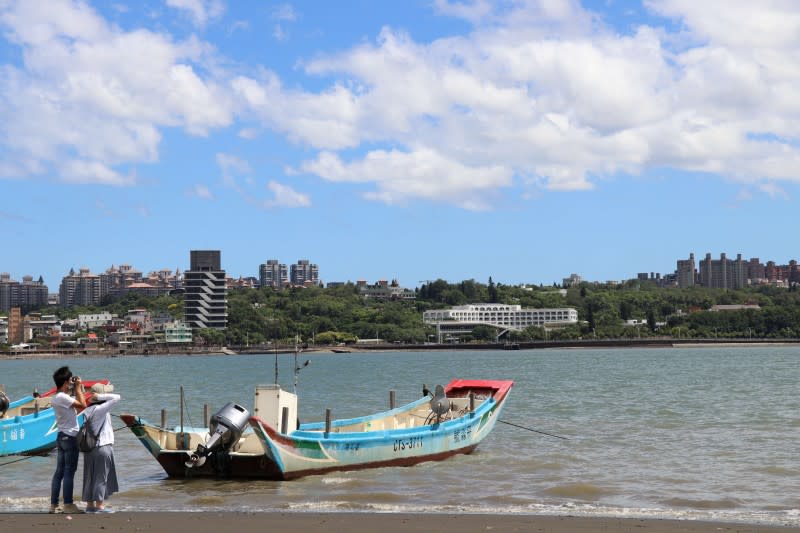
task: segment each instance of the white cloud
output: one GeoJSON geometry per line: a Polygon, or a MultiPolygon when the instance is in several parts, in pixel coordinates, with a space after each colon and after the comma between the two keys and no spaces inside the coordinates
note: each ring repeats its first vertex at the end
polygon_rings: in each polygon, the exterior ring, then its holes
{"type": "Polygon", "coordinates": [[[780,186],[773,182],[768,182],[766,183],[759,184],[759,190],[763,192],[773,198],[777,198],[788,199],[789,197],[788,193],[780,186]]]}
{"type": "Polygon", "coordinates": [[[268,182],[267,187],[272,193],[272,198],[266,199],[259,199],[260,194],[251,191],[259,184],[257,180],[252,177],[253,170],[247,161],[235,155],[223,153],[219,153],[215,156],[222,173],[222,180],[225,185],[235,191],[248,203],[257,207],[267,209],[286,207],[290,208],[311,206],[311,201],[308,195],[295,191],[290,187],[273,180],[268,182]]]}
{"type": "Polygon", "coordinates": [[[273,198],[264,202],[264,207],[271,208],[283,207],[288,208],[307,207],[311,207],[311,201],[308,195],[297,192],[290,187],[274,181],[270,181],[267,185],[268,189],[273,193],[273,198]]]}
{"type": "Polygon", "coordinates": [[[216,153],[216,159],[217,163],[221,170],[223,183],[243,195],[244,191],[238,181],[239,176],[250,174],[252,171],[250,165],[244,160],[232,154],[216,153]]]}
{"type": "Polygon", "coordinates": [[[259,132],[256,128],[244,128],[238,131],[238,137],[249,140],[253,140],[258,136],[259,132]]]}
{"type": "Polygon", "coordinates": [[[272,19],[282,21],[289,22],[293,22],[298,19],[298,15],[293,6],[289,4],[280,4],[273,9],[272,15],[272,19]]]}
{"type": "Polygon", "coordinates": [[[124,31],[109,24],[84,3],[53,0],[46,2],[11,2],[0,4],[0,26],[8,39],[23,50],[23,65],[0,65],[0,137],[11,158],[23,169],[63,169],[62,178],[70,182],[112,184],[130,184],[131,180],[111,170],[117,164],[157,161],[162,127],[182,128],[192,135],[205,135],[209,130],[230,124],[233,118],[232,103],[223,86],[199,75],[196,66],[202,64],[210,49],[195,39],[175,43],[170,36],[144,30],[124,31]]]}
{"type": "Polygon", "coordinates": [[[304,162],[301,169],[333,182],[374,183],[378,190],[366,193],[368,198],[391,204],[403,203],[412,198],[421,198],[455,204],[468,209],[480,210],[488,208],[487,196],[491,196],[498,188],[509,186],[512,178],[511,171],[501,166],[483,167],[468,167],[429,149],[421,149],[410,153],[395,151],[372,150],[360,161],[345,164],[335,153],[323,152],[316,160],[304,162]]]}
{"type": "Polygon", "coordinates": [[[503,177],[493,190],[511,187],[514,175],[527,186],[556,190],[590,190],[597,178],[619,172],[638,174],[649,168],[666,167],[710,173],[745,183],[800,181],[798,142],[800,127],[800,97],[795,89],[800,81],[800,15],[792,1],[751,2],[743,0],[700,3],[681,0],[650,1],[647,6],[663,15],[678,17],[687,27],[672,35],[663,28],[642,26],[627,36],[603,27],[598,18],[574,0],[534,0],[507,3],[439,1],[435,4],[440,13],[465,18],[476,24],[472,34],[419,43],[403,33],[385,27],[375,44],[361,44],[340,53],[319,57],[304,64],[307,74],[331,77],[336,81],[318,93],[284,89],[279,79],[238,79],[233,86],[265,121],[294,140],[324,151],[384,144],[402,148],[388,152],[373,150],[344,164],[336,154],[324,152],[301,168],[329,180],[371,182],[378,189],[368,197],[391,203],[410,198],[453,199],[462,206],[482,193],[481,181],[447,179],[455,173],[442,172],[423,180],[414,179],[414,170],[424,175],[428,158],[415,156],[429,153],[467,169],[503,169],[503,177]],[[402,163],[403,171],[393,172],[374,161],[402,163]],[[716,23],[721,12],[729,23],[716,23]]]}
{"type": "Polygon", "coordinates": [[[221,16],[226,8],[221,0],[166,0],[167,6],[177,9],[185,11],[190,17],[195,25],[202,28],[210,21],[221,16]]]}
{"type": "Polygon", "coordinates": [[[283,28],[281,24],[275,24],[273,31],[273,36],[277,42],[286,42],[289,37],[288,31],[283,28]]]}
{"type": "Polygon", "coordinates": [[[209,200],[213,200],[214,196],[207,186],[202,184],[196,184],[189,192],[190,195],[199,198],[209,200]]]}
{"type": "Polygon", "coordinates": [[[61,166],[61,174],[67,182],[79,184],[101,184],[121,186],[122,185],[134,185],[135,179],[131,176],[124,176],[105,165],[96,161],[71,160],[64,162],[61,166]]]}
{"type": "MultiPolygon", "coordinates": [[[[24,177],[56,172],[70,182],[130,185],[137,180],[118,171],[122,165],[157,162],[164,128],[181,129],[191,135],[205,135],[233,124],[243,140],[270,128],[312,153],[304,164],[290,166],[334,183],[359,183],[369,199],[398,205],[417,199],[452,203],[470,209],[490,208],[494,199],[520,185],[525,197],[538,197],[537,190],[590,190],[602,177],[620,172],[638,174],[653,168],[670,168],[716,174],[778,198],[784,194],[781,183],[800,181],[800,14],[793,0],[645,0],[653,15],[675,19],[671,27],[642,26],[625,35],[609,28],[577,0],[516,0],[509,2],[434,0],[436,13],[472,22],[472,31],[423,43],[391,27],[382,28],[376,40],[307,60],[299,65],[316,89],[303,88],[303,79],[287,82],[269,69],[232,63],[196,37],[181,40],[145,29],[124,30],[106,21],[85,3],[64,0],[0,2],[0,27],[6,39],[21,50],[22,65],[0,65],[0,177],[24,177]]],[[[226,153],[216,157],[225,182],[243,195],[254,173],[247,162],[226,153]]],[[[201,26],[223,13],[221,1],[169,0],[201,26]]],[[[291,4],[281,4],[261,29],[280,24],[281,34],[298,16],[291,4]]],[[[302,203],[302,194],[276,188],[274,202],[302,203]]]]}
{"type": "Polygon", "coordinates": [[[482,21],[486,20],[493,12],[494,8],[493,3],[487,0],[478,0],[465,2],[444,0],[434,0],[434,5],[438,12],[442,14],[468,20],[474,24],[478,24],[482,21]]]}
{"type": "Polygon", "coordinates": [[[245,174],[251,172],[251,168],[248,162],[234,155],[222,153],[218,153],[216,156],[217,163],[226,175],[237,174],[245,174]]]}
{"type": "Polygon", "coordinates": [[[694,36],[705,41],[709,47],[721,47],[746,51],[750,50],[754,47],[763,48],[793,48],[800,45],[800,14],[797,3],[793,0],[763,0],[756,2],[741,0],[706,0],[699,2],[692,0],[645,0],[645,5],[655,12],[684,22],[694,36]]]}

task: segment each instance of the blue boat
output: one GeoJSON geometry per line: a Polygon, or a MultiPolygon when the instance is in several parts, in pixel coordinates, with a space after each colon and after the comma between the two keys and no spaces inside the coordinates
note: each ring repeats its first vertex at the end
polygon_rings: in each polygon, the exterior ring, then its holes
{"type": "MultiPolygon", "coordinates": [[[[55,448],[58,431],[54,411],[50,403],[57,392],[55,388],[40,396],[29,395],[9,403],[6,409],[0,408],[0,457],[10,455],[29,455],[44,454],[55,448]]],[[[108,384],[108,380],[83,382],[87,388],[96,383],[108,384]]],[[[80,416],[79,423],[83,422],[84,417],[80,416]]],[[[2,401],[4,394],[0,400],[0,404],[6,403],[2,401]]],[[[87,392],[87,398],[92,394],[87,392]]]]}
{"type": "Polygon", "coordinates": [[[428,461],[438,461],[457,454],[469,454],[490,433],[499,417],[513,383],[509,380],[468,380],[458,379],[452,381],[445,387],[438,386],[432,400],[426,397],[405,406],[385,412],[357,418],[305,425],[292,432],[282,432],[258,417],[251,417],[250,422],[265,450],[265,456],[277,467],[279,479],[288,480],[315,474],[391,466],[408,466],[428,461]]]}

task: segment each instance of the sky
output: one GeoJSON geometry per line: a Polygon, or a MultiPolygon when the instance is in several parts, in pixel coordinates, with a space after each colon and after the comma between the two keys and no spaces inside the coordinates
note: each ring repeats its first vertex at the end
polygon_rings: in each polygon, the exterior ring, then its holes
{"type": "Polygon", "coordinates": [[[800,255],[796,226],[800,173],[800,6],[795,0],[405,0],[401,2],[222,0],[142,0],[138,1],[0,0],[0,270],[15,279],[41,275],[52,293],[72,267],[101,273],[112,265],[129,264],[142,271],[189,268],[189,250],[221,249],[223,267],[231,277],[258,275],[258,266],[271,258],[289,264],[305,258],[318,265],[322,282],[393,279],[410,288],[429,280],[551,284],[575,272],[590,281],[625,280],[641,272],[673,273],[677,259],[723,253],[785,264],[800,255]]]}

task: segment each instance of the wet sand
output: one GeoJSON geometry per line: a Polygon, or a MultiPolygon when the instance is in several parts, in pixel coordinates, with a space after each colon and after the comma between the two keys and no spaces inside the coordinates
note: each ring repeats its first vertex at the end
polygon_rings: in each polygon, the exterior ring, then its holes
{"type": "Polygon", "coordinates": [[[0,531],[19,533],[36,532],[63,532],[100,533],[117,532],[218,533],[222,531],[274,531],[324,533],[338,532],[369,533],[423,532],[484,533],[526,532],[581,533],[597,532],[650,533],[773,533],[793,531],[798,528],[731,523],[623,518],[599,518],[516,515],[482,515],[343,513],[247,513],[225,512],[120,512],[100,515],[0,514],[0,531]]]}

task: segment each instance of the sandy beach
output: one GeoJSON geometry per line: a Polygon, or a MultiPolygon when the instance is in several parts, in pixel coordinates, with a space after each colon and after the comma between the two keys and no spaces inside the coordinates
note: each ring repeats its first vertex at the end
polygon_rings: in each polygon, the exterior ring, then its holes
{"type": "Polygon", "coordinates": [[[750,533],[788,532],[797,528],[731,523],[623,518],[597,518],[518,515],[483,515],[340,513],[304,513],[168,512],[120,512],[115,514],[92,515],[0,514],[0,530],[17,533],[30,532],[54,532],[79,531],[83,533],[102,532],[139,533],[148,532],[193,533],[217,533],[235,528],[245,531],[294,531],[327,533],[336,532],[370,533],[421,532],[429,533],[450,531],[459,533],[540,532],[565,533],[606,532],[635,533],[709,533],[713,532],[750,533]]]}

